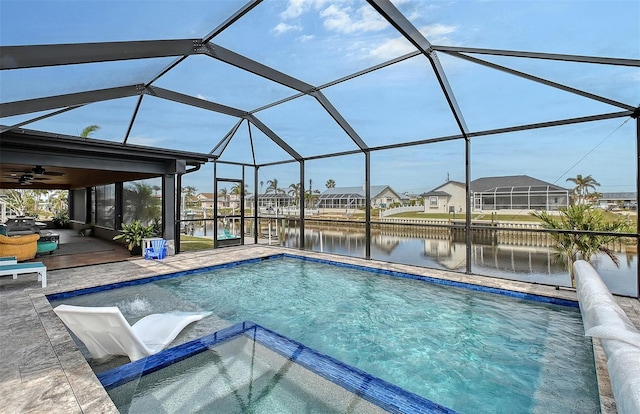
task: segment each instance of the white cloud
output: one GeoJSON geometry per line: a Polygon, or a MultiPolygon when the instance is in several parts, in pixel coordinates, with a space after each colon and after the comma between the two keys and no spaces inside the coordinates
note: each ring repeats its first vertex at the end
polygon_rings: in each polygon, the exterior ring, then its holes
{"type": "Polygon", "coordinates": [[[457,27],[448,25],[440,24],[432,24],[430,25],[424,26],[419,29],[420,31],[430,43],[434,44],[443,45],[451,42],[447,35],[453,34],[457,31],[457,27]]]}
{"type": "MultiPolygon", "coordinates": [[[[300,18],[304,14],[310,11],[318,12],[319,16],[323,21],[323,26],[328,30],[343,33],[366,32],[377,31],[382,30],[388,26],[385,20],[370,6],[363,6],[355,10],[350,5],[353,1],[345,0],[289,0],[286,9],[279,15],[283,21],[300,18]]],[[[301,26],[296,25],[296,27],[302,30],[301,26]]]]}
{"type": "Polygon", "coordinates": [[[307,0],[290,0],[286,10],[280,14],[280,17],[284,19],[291,19],[296,18],[303,14],[309,6],[311,2],[307,0]]]}
{"type": "Polygon", "coordinates": [[[313,35],[304,35],[300,36],[296,39],[302,43],[310,41],[314,39],[316,37],[313,35]]]}
{"type": "MultiPolygon", "coordinates": [[[[332,0],[289,0],[286,10],[279,15],[283,19],[294,19],[299,17],[303,14],[312,9],[318,10],[322,8],[326,4],[332,0]]],[[[336,2],[335,0],[331,2],[336,2]]]]}
{"type": "Polygon", "coordinates": [[[323,24],[326,29],[344,33],[362,32],[377,31],[385,29],[388,25],[384,19],[370,7],[364,6],[353,12],[350,7],[341,7],[336,4],[332,4],[320,12],[320,16],[324,19],[323,24]]]}
{"type": "Polygon", "coordinates": [[[131,144],[137,145],[148,146],[152,147],[157,146],[162,142],[166,140],[159,138],[155,138],[146,136],[138,135],[139,136],[135,136],[129,137],[128,142],[131,144]]]}
{"type": "Polygon", "coordinates": [[[277,35],[279,35],[291,31],[298,31],[302,30],[302,27],[298,25],[291,25],[284,23],[281,22],[276,26],[271,31],[277,35]]]}
{"type": "Polygon", "coordinates": [[[417,50],[412,45],[412,44],[402,37],[398,37],[386,41],[377,47],[369,51],[369,56],[374,58],[377,60],[387,60],[392,59],[405,54],[417,50]]]}
{"type": "MultiPolygon", "coordinates": [[[[368,55],[373,58],[385,60],[394,58],[416,50],[414,46],[409,41],[402,37],[397,37],[386,41],[369,51],[368,55]]],[[[451,42],[447,36],[457,31],[457,26],[449,26],[441,24],[435,24],[421,27],[419,30],[431,44],[443,45],[451,42]]]]}

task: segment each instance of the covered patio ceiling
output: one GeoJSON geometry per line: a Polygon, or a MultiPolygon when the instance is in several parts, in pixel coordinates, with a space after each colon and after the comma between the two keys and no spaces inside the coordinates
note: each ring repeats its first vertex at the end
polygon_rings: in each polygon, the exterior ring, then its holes
{"type": "Polygon", "coordinates": [[[57,189],[68,190],[157,177],[188,168],[198,168],[210,159],[207,155],[170,150],[157,149],[132,145],[125,147],[119,144],[91,139],[78,140],[74,137],[65,137],[41,132],[20,129],[2,134],[2,150],[0,154],[0,189],[57,189]]]}
{"type": "MultiPolygon", "coordinates": [[[[562,38],[542,44],[534,51],[515,48],[489,48],[468,37],[464,45],[456,44],[417,17],[425,2],[392,2],[384,0],[319,2],[226,1],[198,3],[197,14],[180,2],[165,2],[172,14],[149,2],[96,3],[92,6],[57,0],[30,15],[42,33],[31,33],[29,23],[10,31],[4,23],[0,49],[0,137],[3,147],[14,132],[25,126],[44,132],[24,134],[25,150],[49,133],[66,135],[80,143],[79,129],[92,123],[101,126],[91,142],[117,144],[125,152],[139,146],[187,151],[214,159],[249,165],[266,165],[414,146],[610,120],[638,118],[640,50],[631,44],[627,56],[600,56],[590,54],[587,41],[584,49],[567,54],[562,38]],[[322,35],[290,36],[314,24],[326,28],[322,35]],[[140,7],[145,9],[145,22],[126,24],[140,7]],[[596,77],[607,83],[617,76],[618,84],[600,88],[592,79],[596,77]],[[350,17],[339,30],[332,30],[345,15],[350,17]],[[357,58],[351,57],[366,46],[367,52],[357,58]],[[296,54],[283,55],[284,44],[296,54]],[[89,13],[104,11],[99,20],[89,13]],[[46,16],[55,10],[57,21],[46,16]]],[[[34,159],[21,163],[2,157],[2,186],[7,187],[15,181],[14,171],[27,173],[38,165],[65,174],[40,181],[44,185],[73,186],[74,166],[34,159]]],[[[478,5],[463,2],[458,10],[460,24],[472,21],[465,11],[478,5]]],[[[3,4],[3,23],[10,21],[21,8],[3,4]]],[[[507,30],[498,44],[518,46],[507,30]]],[[[134,179],[136,174],[122,172],[113,179],[134,179]]],[[[560,12],[577,14],[580,6],[568,6],[560,12]]],[[[532,12],[529,17],[531,27],[542,28],[532,12]]],[[[459,29],[473,31],[473,24],[459,29]]],[[[613,30],[607,26],[598,35],[613,30]]]]}

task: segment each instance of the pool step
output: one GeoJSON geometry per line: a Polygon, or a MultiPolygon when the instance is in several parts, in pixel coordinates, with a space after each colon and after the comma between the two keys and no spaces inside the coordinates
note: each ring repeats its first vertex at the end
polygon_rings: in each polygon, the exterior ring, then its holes
{"type": "Polygon", "coordinates": [[[534,396],[533,406],[531,412],[535,414],[543,414],[565,412],[583,413],[600,411],[600,406],[594,406],[594,401],[576,398],[574,390],[591,388],[593,384],[585,384],[583,378],[570,378],[561,372],[563,367],[558,367],[553,361],[572,361],[573,365],[593,364],[593,360],[576,360],[577,357],[573,351],[554,342],[560,340],[556,333],[567,330],[566,321],[550,313],[547,322],[547,332],[545,344],[541,359],[544,363],[539,374],[539,384],[534,396]],[[562,384],[557,381],[558,377],[563,379],[562,384]],[[569,406],[571,411],[566,411],[569,406]],[[557,372],[551,372],[552,368],[557,372]]]}

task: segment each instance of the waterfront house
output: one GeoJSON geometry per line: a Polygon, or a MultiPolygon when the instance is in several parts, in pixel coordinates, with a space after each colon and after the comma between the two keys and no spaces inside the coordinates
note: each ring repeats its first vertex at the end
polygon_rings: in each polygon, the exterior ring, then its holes
{"type": "MultiPolygon", "coordinates": [[[[329,188],[319,195],[318,208],[323,209],[353,209],[364,208],[366,199],[364,188],[360,187],[339,187],[329,188]]],[[[402,197],[388,185],[372,185],[370,191],[372,208],[388,208],[394,205],[399,205],[402,201],[402,197]]]]}
{"type": "Polygon", "coordinates": [[[209,209],[209,210],[213,209],[214,203],[214,194],[212,193],[200,193],[196,195],[196,200],[200,203],[200,207],[203,209],[209,209]]]}
{"type": "MultiPolygon", "coordinates": [[[[472,205],[473,212],[481,212],[532,211],[539,210],[554,211],[569,205],[570,190],[526,175],[517,175],[515,176],[489,177],[479,178],[470,182],[472,205]]],[[[423,194],[425,201],[425,212],[465,213],[466,209],[466,194],[464,182],[449,181],[423,194]]]]}
{"type": "Polygon", "coordinates": [[[464,183],[453,181],[447,181],[447,182],[421,195],[424,199],[424,213],[462,213],[466,210],[465,206],[466,192],[464,183]]]}
{"type": "Polygon", "coordinates": [[[570,190],[526,175],[519,175],[515,176],[489,177],[476,179],[471,182],[470,186],[473,197],[473,211],[490,212],[510,210],[519,212],[541,210],[552,211],[569,206],[570,196],[570,190]]]}
{"type": "Polygon", "coordinates": [[[601,193],[597,203],[598,207],[606,209],[614,209],[633,210],[637,210],[637,196],[635,192],[612,192],[608,193],[601,193]]]}
{"type": "MultiPolygon", "coordinates": [[[[269,213],[274,212],[279,209],[286,208],[294,204],[294,198],[288,194],[282,193],[267,193],[267,194],[258,194],[258,207],[261,211],[269,213]]],[[[245,197],[245,205],[248,209],[254,206],[254,195],[249,195],[245,197]]]]}

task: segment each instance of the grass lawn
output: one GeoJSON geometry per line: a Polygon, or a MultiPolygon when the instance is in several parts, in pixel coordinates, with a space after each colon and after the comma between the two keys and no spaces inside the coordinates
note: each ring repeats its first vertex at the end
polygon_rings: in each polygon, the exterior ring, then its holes
{"type": "MultiPolygon", "coordinates": [[[[453,219],[454,216],[446,213],[431,213],[410,212],[406,213],[401,213],[389,217],[396,218],[423,219],[453,219]]],[[[493,216],[493,220],[501,221],[526,222],[541,222],[537,218],[527,213],[523,213],[521,214],[498,214],[493,216]]],[[[621,213],[623,214],[607,211],[603,211],[605,218],[613,220],[620,217],[622,215],[629,217],[633,226],[637,226],[638,217],[637,214],[621,213]]],[[[471,215],[473,220],[492,220],[491,214],[474,214],[471,215]]],[[[455,215],[455,220],[465,220],[465,215],[459,213],[455,215]]]]}
{"type": "MultiPolygon", "coordinates": [[[[463,220],[467,217],[464,214],[458,213],[454,215],[445,213],[430,213],[408,212],[406,213],[402,213],[390,216],[392,218],[428,219],[450,219],[463,220]]],[[[537,218],[525,213],[521,214],[503,214],[493,215],[493,220],[504,221],[540,222],[537,218]]],[[[472,214],[472,220],[492,220],[492,214],[474,214],[472,214]]]]}
{"type": "Polygon", "coordinates": [[[189,251],[195,251],[200,250],[209,249],[213,248],[213,238],[198,237],[185,235],[180,235],[180,250],[184,252],[189,251]]]}

